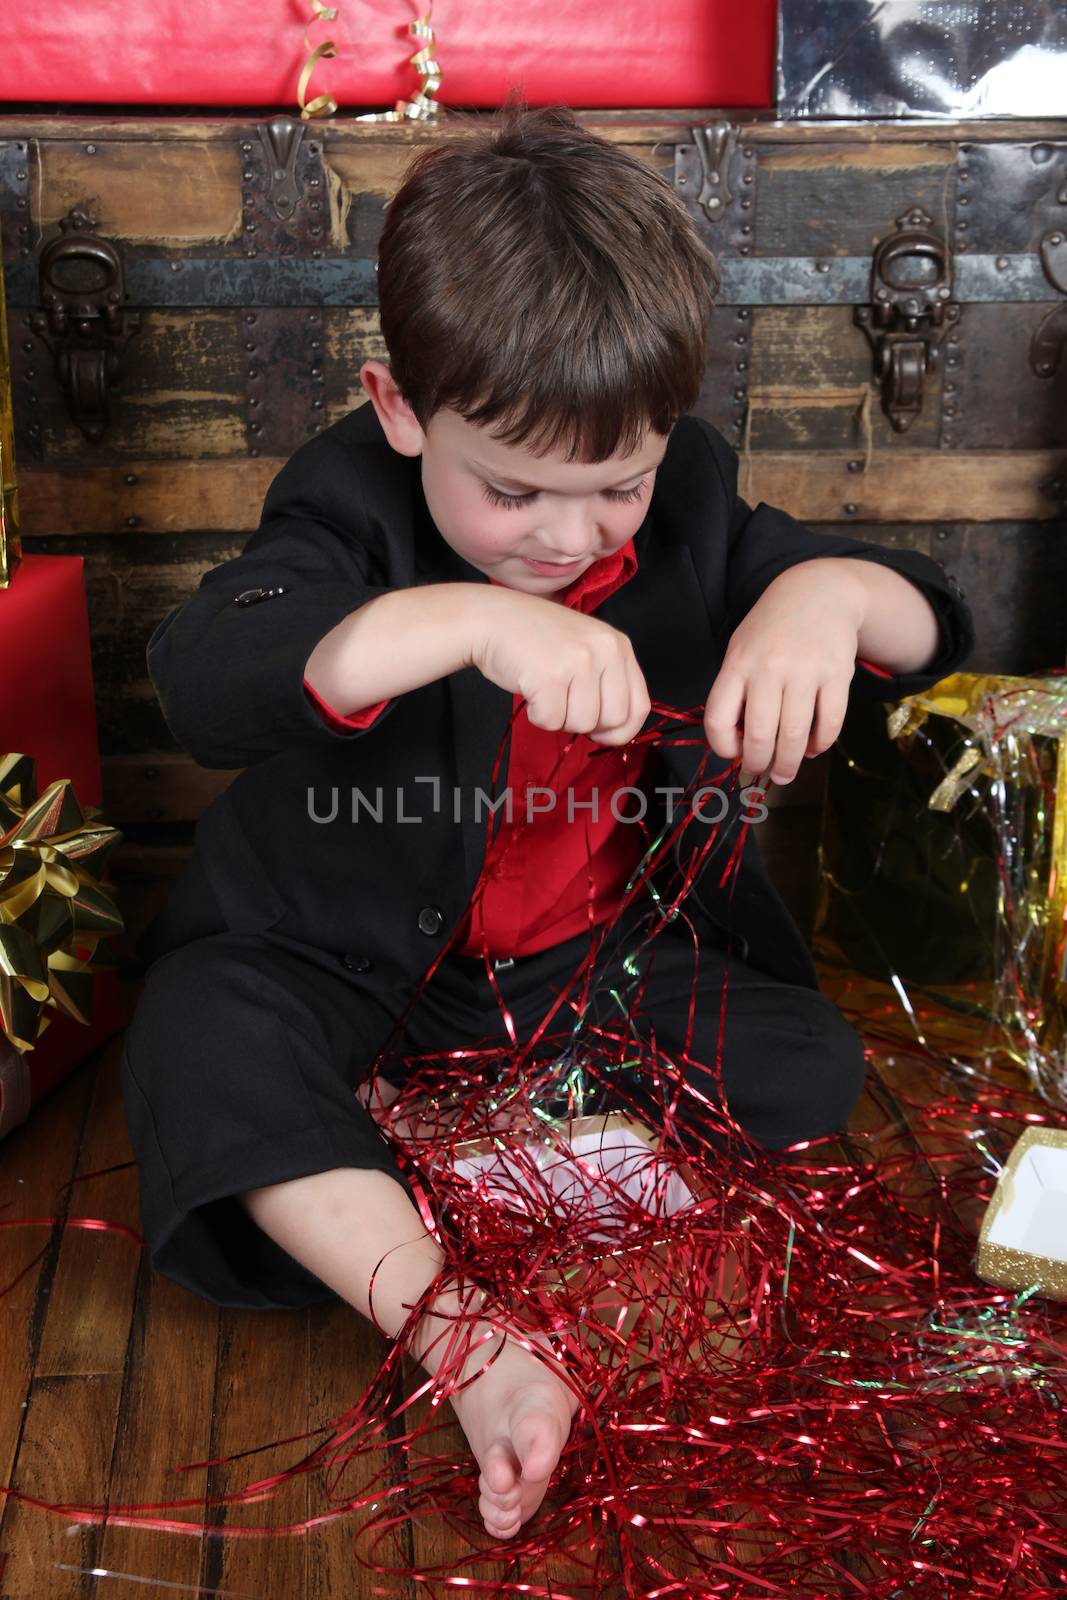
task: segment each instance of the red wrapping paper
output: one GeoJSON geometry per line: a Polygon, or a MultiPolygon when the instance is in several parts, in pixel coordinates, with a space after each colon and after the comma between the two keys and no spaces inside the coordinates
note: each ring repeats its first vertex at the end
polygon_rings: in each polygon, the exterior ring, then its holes
{"type": "Polygon", "coordinates": [[[39,792],[58,778],[71,778],[82,806],[101,804],[101,774],[92,678],[83,556],[24,555],[8,588],[0,591],[0,751],[25,753],[36,760],[39,792]]]}
{"type": "MultiPolygon", "coordinates": [[[[443,77],[440,104],[492,109],[518,85],[532,106],[560,102],[583,108],[771,106],[776,0],[659,0],[621,0],[611,8],[585,0],[525,0],[519,5],[490,7],[472,0],[436,0],[431,17],[443,77]]],[[[308,54],[302,36],[313,15],[310,0],[238,0],[223,8],[209,0],[158,0],[150,7],[132,8],[111,0],[57,0],[38,10],[1,0],[0,100],[118,104],[295,105],[300,70],[308,54]]],[[[336,20],[315,23],[308,35],[313,47],[329,37],[337,44],[337,57],[317,63],[311,92],[332,94],[341,108],[389,108],[418,89],[418,77],[409,59],[419,46],[407,29],[424,8],[379,0],[339,0],[336,20]]]]}
{"type": "MultiPolygon", "coordinates": [[[[24,555],[8,588],[0,591],[0,751],[26,753],[37,762],[38,794],[59,778],[70,778],[81,806],[101,805],[102,792],[83,557],[24,555]]],[[[24,1060],[29,1073],[29,1106],[35,1105],[84,1060],[125,1025],[125,1013],[116,972],[102,971],[95,977],[92,1021],[87,1026],[55,1013],[47,1029],[24,1060]]],[[[10,1117],[3,1114],[0,1085],[0,1127],[6,1129],[10,1117]]],[[[0,1053],[7,1053],[6,1040],[0,1035],[0,1053]]],[[[16,1096],[24,1111],[25,1093],[16,1096]]]]}

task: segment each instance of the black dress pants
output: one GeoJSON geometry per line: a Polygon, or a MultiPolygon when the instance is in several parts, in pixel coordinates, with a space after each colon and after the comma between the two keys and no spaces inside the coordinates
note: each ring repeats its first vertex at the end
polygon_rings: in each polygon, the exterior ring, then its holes
{"type": "MultiPolygon", "coordinates": [[[[120,1063],[123,1098],[139,1175],[143,1228],[152,1267],[216,1304],[248,1308],[299,1307],[334,1298],[333,1291],[258,1228],[234,1197],[245,1190],[344,1166],[386,1171],[412,1193],[383,1134],[356,1094],[417,985],[405,993],[376,990],[374,977],[351,973],[336,956],[274,933],[238,934],[229,929],[195,860],[180,881],[181,892],[148,932],[154,948],[120,1063]]],[[[865,1063],[860,1038],[829,999],[813,989],[783,984],[747,965],[734,953],[730,956],[722,1067],[729,1112],[755,1143],[772,1151],[842,1129],[862,1090],[865,1063]]],[[[672,1059],[683,1050],[694,971],[693,939],[679,918],[659,930],[637,961],[625,962],[648,932],[648,903],[630,908],[607,936],[596,960],[588,1019],[618,1031],[626,1026],[616,995],[631,993],[636,974],[648,974],[638,1013],[638,1029],[654,1026],[656,1050],[672,1059]]],[[[451,954],[441,962],[388,1055],[402,1071],[403,1055],[509,1044],[500,1007],[482,962],[451,954]]],[[[496,965],[493,972],[522,1044],[530,1038],[589,950],[589,935],[583,934],[547,950],[496,965]]],[[[725,950],[712,934],[700,939],[693,1058],[714,1068],[725,950]]],[[[687,1080],[714,1102],[713,1074],[687,1065],[687,1080]]],[[[563,1005],[549,1023],[549,1033],[570,1032],[576,1013],[563,1005]]],[[[678,1104],[679,1125],[700,1108],[688,1094],[678,1104]]],[[[399,1074],[383,1061],[381,1075],[397,1083],[399,1074]]]]}

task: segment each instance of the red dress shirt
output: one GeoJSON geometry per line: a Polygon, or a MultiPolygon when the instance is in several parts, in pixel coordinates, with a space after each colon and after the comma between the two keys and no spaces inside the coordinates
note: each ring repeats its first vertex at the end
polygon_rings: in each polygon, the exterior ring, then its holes
{"type": "MultiPolygon", "coordinates": [[[[637,788],[652,751],[650,746],[618,749],[569,732],[541,729],[530,723],[523,698],[516,693],[507,779],[512,801],[512,821],[508,822],[506,805],[500,808],[498,836],[491,841],[472,909],[465,918],[453,949],[466,956],[480,956],[484,942],[490,956],[526,955],[557,944],[613,916],[624,895],[626,883],[645,852],[644,833],[638,822],[617,819],[641,815],[637,795],[615,793],[626,787],[637,788]],[[557,797],[551,810],[546,794],[533,794],[527,818],[527,791],[530,785],[553,790],[557,797]],[[581,802],[591,802],[596,785],[597,812],[581,802]],[[568,789],[575,819],[568,823],[568,789]],[[561,753],[570,739],[574,744],[560,763],[561,753]],[[592,888],[592,923],[588,911],[592,888]]],[[[589,614],[636,573],[638,560],[632,541],[591,566],[560,594],[560,602],[589,614]]],[[[337,729],[367,728],[390,702],[386,700],[345,717],[333,710],[305,681],[305,690],[326,721],[337,729]]],[[[488,832],[491,819],[487,809],[483,821],[488,832]]]]}

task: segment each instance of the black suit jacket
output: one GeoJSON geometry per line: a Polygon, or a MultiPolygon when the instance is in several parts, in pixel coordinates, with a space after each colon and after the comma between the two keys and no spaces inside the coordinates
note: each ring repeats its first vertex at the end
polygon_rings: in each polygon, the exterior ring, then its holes
{"type": "MultiPolygon", "coordinates": [[[[423,973],[465,913],[484,858],[490,811],[475,814],[477,792],[500,795],[507,782],[506,752],[494,791],[491,771],[512,711],[512,697],[471,667],[394,699],[370,730],[334,731],[319,716],[303,690],[304,667],[317,642],[345,616],[376,595],[417,584],[490,581],[451,549],[432,523],[423,497],[420,461],[392,451],[368,402],[301,447],[270,485],[259,527],[240,555],[205,573],[197,591],[160,621],[148,645],[148,667],[173,738],[207,768],[244,768],[197,822],[194,881],[206,875],[229,929],[241,932],[277,931],[345,961],[368,987],[406,985],[423,973]]],[[[927,671],[882,679],[858,667],[850,693],[891,700],[924,688],[963,664],[975,645],[971,617],[958,586],[935,561],[919,553],[810,530],[774,507],[749,508],[736,494],[737,456],[709,423],[684,415],[672,433],[644,522],[634,537],[639,570],[595,614],[630,637],[652,699],[680,708],[703,707],[733,629],[776,575],[794,564],[821,556],[855,556],[886,564],[916,583],[936,608],[941,630],[940,653],[927,671]]],[[[750,825],[731,902],[716,884],[740,815],[736,804],[694,889],[695,913],[732,930],[741,956],[781,981],[818,987],[811,956],[793,918],[767,878],[750,825]]],[[[698,725],[699,744],[659,747],[661,783],[686,787],[707,755],[706,783],[730,766],[709,750],[698,725]]],[[[675,848],[678,862],[700,846],[707,825],[694,819],[675,848]]],[[[155,928],[141,951],[151,961],[155,928]]]]}

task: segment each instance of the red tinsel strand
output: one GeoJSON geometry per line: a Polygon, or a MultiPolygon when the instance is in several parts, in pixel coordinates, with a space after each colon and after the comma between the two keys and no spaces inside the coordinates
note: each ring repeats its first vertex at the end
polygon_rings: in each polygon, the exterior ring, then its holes
{"type": "MultiPolygon", "coordinates": [[[[974,1275],[974,1233],[960,1219],[979,1215],[1014,1138],[1029,1121],[1055,1122],[1059,1114],[1025,1088],[976,1081],[928,1046],[908,1047],[908,1064],[925,1075],[925,1095],[877,1086],[885,1125],[794,1147],[789,1163],[775,1164],[746,1137],[725,1106],[709,1106],[683,1078],[688,1057],[707,1067],[693,993],[680,1060],[670,1062],[639,1029],[646,972],[615,1025],[584,1026],[592,959],[584,961],[524,1049],[464,1050],[410,1058],[398,1098],[373,1110],[404,1161],[424,1221],[446,1253],[445,1268],[409,1314],[408,1333],[442,1284],[477,1284],[485,1296],[474,1317],[508,1327],[540,1360],[559,1362],[534,1339],[551,1331],[562,1341],[562,1376],[583,1399],[545,1504],[516,1537],[495,1547],[480,1522],[473,1457],[440,1454],[441,1404],[399,1438],[386,1432],[419,1399],[447,1389],[475,1352],[465,1316],[444,1331],[452,1346],[436,1375],[398,1402],[394,1394],[403,1330],[365,1393],[298,1463],[229,1495],[140,1506],[46,1507],[75,1520],[254,1538],[299,1535],[344,1515],[359,1533],[353,1557],[389,1591],[406,1578],[427,1592],[596,1597],[617,1594],[751,1596],[1007,1596],[1046,1600],[1067,1588],[1067,1458],[1062,1425],[1067,1323],[1064,1307],[985,1286],[974,1275]],[[553,1139],[559,1130],[539,1102],[558,1068],[627,1102],[622,1062],[637,1070],[657,1109],[660,1167],[640,1203],[588,1156],[569,1164],[570,1187],[553,1189],[526,1138],[553,1139]],[[304,1521],[266,1529],[188,1523],[150,1513],[262,1499],[299,1474],[326,1468],[330,1507],[304,1521]],[[466,1565],[410,1570],[373,1559],[374,1547],[405,1522],[441,1517],[470,1540],[466,1565]],[[508,1143],[508,1165],[488,1182],[456,1171],[460,1146],[481,1138],[508,1143]],[[664,1200],[671,1176],[685,1177],[693,1202],[669,1215],[664,1200]],[[574,1580],[546,1583],[544,1561],[565,1554],[574,1580]],[[405,1483],[391,1482],[390,1458],[400,1448],[409,1466],[405,1483]],[[698,1116],[728,1144],[724,1152],[692,1131],[698,1116]],[[480,1567],[506,1555],[507,1579],[489,1579],[480,1567]],[[345,1471],[359,1462],[360,1493],[345,1495],[345,1471]],[[367,1484],[376,1451],[383,1467],[367,1484]]],[[[651,915],[647,944],[681,909],[694,879],[730,837],[717,826],[691,856],[680,893],[651,915]]],[[[653,708],[681,743],[703,743],[702,713],[653,708]]],[[[664,853],[651,844],[626,901],[631,905],[664,853]]],[[[721,867],[724,884],[740,859],[746,821],[721,867]]],[[[722,1089],[720,1044],[713,1060],[717,1093],[722,1089]]]]}

